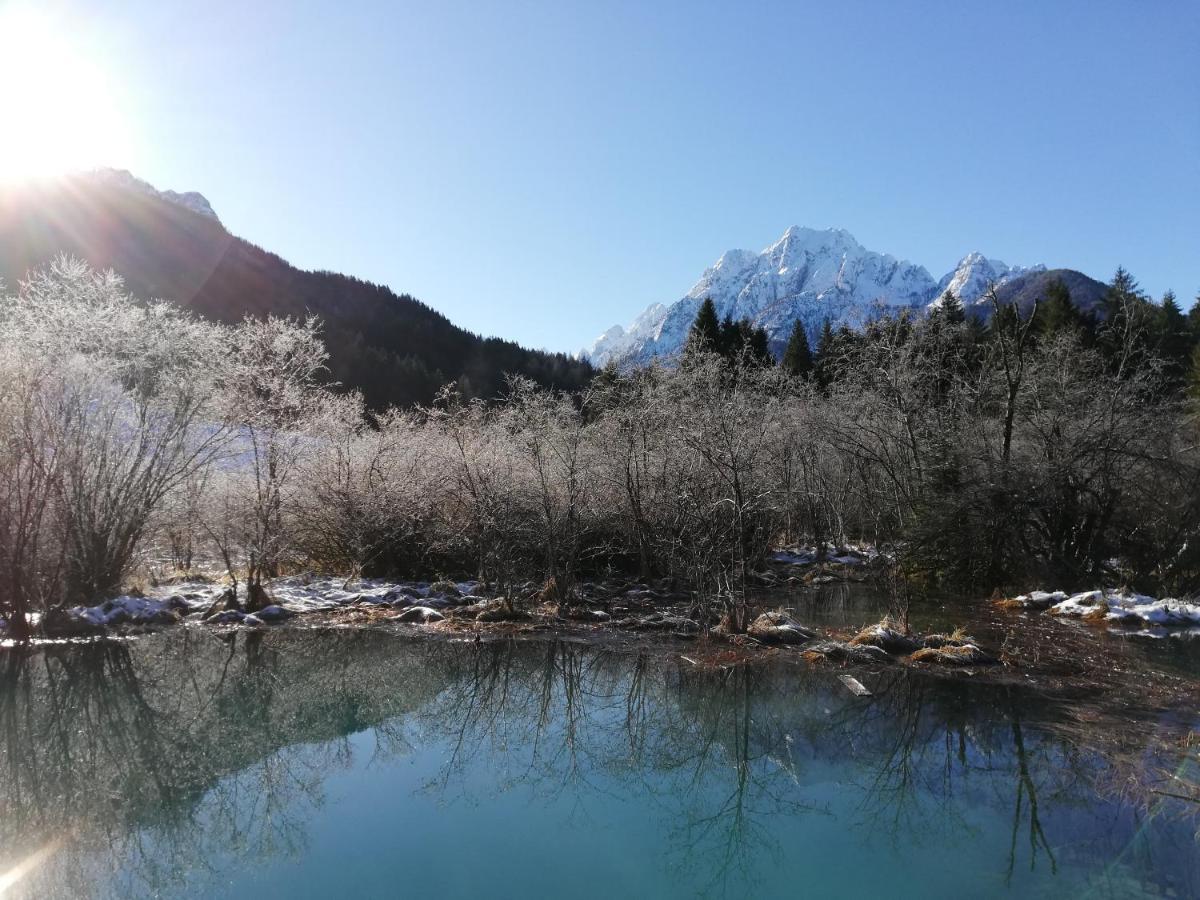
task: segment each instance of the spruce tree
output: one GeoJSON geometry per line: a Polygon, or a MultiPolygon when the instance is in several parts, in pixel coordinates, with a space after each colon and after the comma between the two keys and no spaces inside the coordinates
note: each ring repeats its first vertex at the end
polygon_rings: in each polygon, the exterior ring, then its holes
{"type": "Polygon", "coordinates": [[[1141,368],[1147,360],[1149,337],[1148,326],[1152,324],[1151,315],[1154,311],[1141,292],[1136,280],[1122,267],[1118,268],[1103,298],[1104,322],[1098,333],[1098,345],[1113,367],[1132,372],[1141,368]]]}
{"type": "Polygon", "coordinates": [[[1192,347],[1187,318],[1183,313],[1172,291],[1167,291],[1157,312],[1155,327],[1157,349],[1165,367],[1164,373],[1169,387],[1173,391],[1181,387],[1187,376],[1191,361],[1192,347]]]}
{"type": "Polygon", "coordinates": [[[719,352],[721,340],[721,327],[714,304],[711,298],[705,298],[690,329],[684,350],[685,356],[709,352],[719,352]]]}
{"type": "Polygon", "coordinates": [[[792,375],[806,380],[811,377],[814,367],[814,362],[805,329],[802,321],[798,318],[794,323],[781,363],[782,368],[792,375]]]}
{"type": "Polygon", "coordinates": [[[836,340],[830,319],[826,318],[823,322],[821,334],[819,338],[814,366],[814,373],[817,384],[822,388],[826,388],[832,383],[834,376],[834,356],[836,348],[836,340]]]}
{"type": "Polygon", "coordinates": [[[1140,296],[1140,288],[1136,280],[1124,267],[1119,265],[1108,287],[1106,302],[1111,302],[1113,298],[1140,296]]]}
{"type": "Polygon", "coordinates": [[[754,326],[747,317],[736,321],[727,315],[721,326],[720,352],[727,362],[733,365],[765,366],[773,362],[769,349],[769,339],[765,328],[754,326]]]}
{"type": "Polygon", "coordinates": [[[740,358],[745,344],[745,335],[742,321],[735,322],[728,313],[721,321],[718,334],[717,352],[728,361],[740,358]]]}
{"type": "Polygon", "coordinates": [[[1187,316],[1190,336],[1193,345],[1200,345],[1200,293],[1198,293],[1194,302],[1187,316]]]}
{"type": "Polygon", "coordinates": [[[1187,387],[1188,393],[1194,400],[1200,401],[1200,345],[1197,345],[1193,351],[1187,387]]]}
{"type": "Polygon", "coordinates": [[[748,319],[743,319],[743,346],[747,361],[756,366],[768,366],[774,362],[769,349],[769,338],[765,327],[760,326],[754,327],[748,319]]]}
{"type": "Polygon", "coordinates": [[[937,308],[938,318],[943,322],[950,325],[959,325],[964,323],[966,318],[966,312],[961,300],[949,289],[943,296],[941,302],[937,308]]]}
{"type": "Polygon", "coordinates": [[[1146,299],[1137,282],[1129,272],[1119,266],[1107,288],[1102,302],[1106,319],[1117,320],[1124,316],[1130,315],[1145,305],[1146,299]]]}
{"type": "Polygon", "coordinates": [[[1050,337],[1062,331],[1074,330],[1083,326],[1082,317],[1072,301],[1070,291],[1061,278],[1055,278],[1047,285],[1045,298],[1039,305],[1037,311],[1037,332],[1044,337],[1050,337]]]}

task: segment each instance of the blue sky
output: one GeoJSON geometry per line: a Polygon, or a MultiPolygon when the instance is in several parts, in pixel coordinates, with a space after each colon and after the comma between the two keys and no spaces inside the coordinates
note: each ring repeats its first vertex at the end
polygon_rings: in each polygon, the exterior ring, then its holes
{"type": "Polygon", "coordinates": [[[1170,286],[1190,305],[1200,283],[1200,2],[729,3],[251,3],[209,1],[83,4],[70,10],[82,40],[110,60],[137,141],[128,166],[161,188],[201,190],[230,229],[303,267],[345,271],[414,294],[467,328],[553,349],[576,350],[613,322],[626,322],[650,302],[676,300],[726,248],[767,246],[791,224],[846,227],[866,246],[923,263],[936,278],[974,248],[1012,263],[1074,266],[1104,280],[1122,263],[1156,296],[1170,286]]]}

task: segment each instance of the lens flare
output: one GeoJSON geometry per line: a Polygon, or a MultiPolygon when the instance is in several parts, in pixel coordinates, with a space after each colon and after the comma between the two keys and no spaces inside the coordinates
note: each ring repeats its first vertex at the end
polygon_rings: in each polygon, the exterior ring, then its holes
{"type": "Polygon", "coordinates": [[[56,851],[61,844],[61,840],[54,840],[35,851],[16,865],[4,872],[0,873],[0,898],[4,897],[13,886],[40,865],[56,851]]]}

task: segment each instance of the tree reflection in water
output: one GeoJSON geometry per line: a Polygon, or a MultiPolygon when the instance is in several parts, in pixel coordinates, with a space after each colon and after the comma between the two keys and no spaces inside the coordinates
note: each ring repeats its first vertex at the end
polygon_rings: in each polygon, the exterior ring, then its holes
{"type": "Polygon", "coordinates": [[[563,641],[468,643],[414,641],[383,632],[343,630],[213,634],[195,628],[130,641],[5,653],[0,678],[0,862],[5,868],[53,841],[63,846],[16,887],[32,896],[102,891],[125,895],[168,894],[248,865],[305,854],[309,823],[323,810],[325,782],[334,773],[408,756],[430,745],[445,746],[444,764],[424,788],[446,804],[521,789],[545,804],[568,800],[572,827],[590,828],[614,795],[638,803],[639,816],[662,823],[662,865],[702,893],[746,893],[794,848],[782,845],[780,823],[804,816],[853,840],[889,839],[898,847],[959,840],[978,831],[975,809],[1011,810],[1011,836],[994,854],[1008,880],[1021,868],[1057,870],[1063,850],[1122,859],[1185,894],[1200,891],[1190,846],[1169,846],[1192,836],[1186,828],[1159,829],[1158,843],[1137,839],[1149,817],[1188,806],[1142,789],[1130,796],[1130,773],[1152,771],[1145,744],[1126,748],[1120,759],[1088,749],[1061,706],[1008,687],[939,682],[898,669],[874,674],[872,698],[851,697],[828,669],[765,663],[723,670],[696,669],[661,651],[615,652],[563,641]],[[1111,818],[1099,828],[1093,810],[1100,804],[1111,818]],[[1117,799],[1105,788],[1117,782],[1127,794],[1117,799]]]}

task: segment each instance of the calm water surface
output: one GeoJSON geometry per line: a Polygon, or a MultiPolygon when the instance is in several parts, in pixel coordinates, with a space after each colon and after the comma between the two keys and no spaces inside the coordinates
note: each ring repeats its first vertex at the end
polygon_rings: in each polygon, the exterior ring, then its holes
{"type": "Polygon", "coordinates": [[[219,636],[200,629],[181,629],[135,641],[0,655],[0,873],[27,860],[12,896],[399,897],[713,897],[870,896],[939,898],[1200,896],[1200,851],[1194,805],[1157,793],[1173,772],[1196,780],[1196,755],[1158,755],[1147,750],[1152,735],[1194,725],[1165,717],[1132,723],[1115,742],[1109,726],[1092,738],[1080,708],[1014,688],[932,680],[896,667],[858,673],[875,696],[855,698],[828,668],[778,661],[723,671],[701,671],[679,659],[679,649],[598,648],[562,641],[475,643],[420,641],[383,631],[289,629],[219,636]]]}

